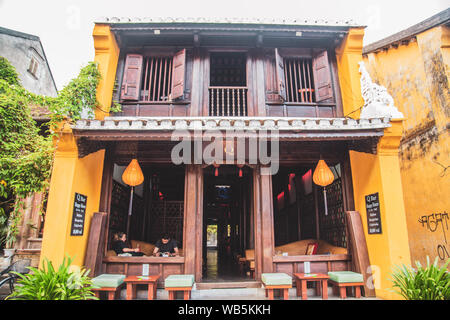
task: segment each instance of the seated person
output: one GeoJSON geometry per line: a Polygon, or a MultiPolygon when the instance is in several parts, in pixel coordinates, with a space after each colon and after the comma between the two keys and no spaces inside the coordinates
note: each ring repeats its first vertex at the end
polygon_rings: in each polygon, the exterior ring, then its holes
{"type": "Polygon", "coordinates": [[[178,256],[178,246],[176,240],[171,239],[169,235],[168,234],[164,234],[161,239],[156,242],[155,247],[153,254],[156,256],[178,256]]]}
{"type": "Polygon", "coordinates": [[[113,250],[115,251],[117,255],[128,253],[132,255],[133,256],[142,256],[145,254],[144,253],[140,251],[139,247],[135,248],[130,248],[128,247],[126,242],[127,238],[126,234],[122,232],[121,232],[114,234],[114,239],[112,245],[113,250]]]}

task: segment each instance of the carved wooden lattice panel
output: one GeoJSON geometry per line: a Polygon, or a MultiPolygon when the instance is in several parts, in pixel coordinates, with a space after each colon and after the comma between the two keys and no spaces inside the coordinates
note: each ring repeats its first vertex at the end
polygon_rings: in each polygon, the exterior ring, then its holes
{"type": "MultiPolygon", "coordinates": [[[[326,188],[327,193],[328,215],[325,216],[324,209],[323,192],[318,192],[319,215],[320,225],[319,223],[320,231],[320,238],[336,246],[347,247],[346,221],[343,201],[342,180],[339,178],[326,188]]],[[[318,190],[322,191],[323,187],[318,190]]]]}
{"type": "Polygon", "coordinates": [[[150,230],[149,235],[151,242],[156,243],[163,233],[168,233],[172,238],[176,240],[180,247],[182,247],[183,233],[184,201],[156,201],[152,203],[150,211],[150,230]]]}
{"type": "MultiPolygon", "coordinates": [[[[130,197],[130,187],[121,184],[113,180],[113,184],[111,200],[111,210],[109,220],[109,229],[111,238],[115,232],[126,232],[130,197]]],[[[136,238],[140,233],[142,222],[142,215],[144,208],[144,200],[134,192],[133,196],[132,215],[130,229],[130,235],[126,235],[130,238],[136,238]]]]}

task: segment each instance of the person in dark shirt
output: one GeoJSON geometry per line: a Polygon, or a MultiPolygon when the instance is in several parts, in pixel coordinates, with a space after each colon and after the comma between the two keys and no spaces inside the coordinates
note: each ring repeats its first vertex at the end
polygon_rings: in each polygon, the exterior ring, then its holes
{"type": "Polygon", "coordinates": [[[127,238],[125,233],[120,232],[114,235],[114,240],[112,246],[113,250],[115,251],[117,255],[125,253],[129,253],[133,256],[143,256],[144,254],[140,251],[139,247],[137,248],[130,248],[128,247],[126,242],[127,238]]]}
{"type": "Polygon", "coordinates": [[[169,234],[164,234],[161,239],[156,242],[155,247],[153,254],[156,256],[178,256],[178,246],[176,240],[170,238],[169,234]]]}

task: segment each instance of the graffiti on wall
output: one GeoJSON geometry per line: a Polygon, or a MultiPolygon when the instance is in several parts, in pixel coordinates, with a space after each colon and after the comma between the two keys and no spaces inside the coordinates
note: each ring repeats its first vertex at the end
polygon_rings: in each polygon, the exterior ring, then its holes
{"type": "Polygon", "coordinates": [[[438,232],[442,232],[443,238],[443,242],[437,244],[436,248],[438,256],[440,260],[444,260],[450,257],[450,248],[447,241],[448,225],[449,216],[447,212],[442,213],[435,213],[428,215],[423,216],[418,220],[421,225],[428,231],[432,233],[438,232]]]}

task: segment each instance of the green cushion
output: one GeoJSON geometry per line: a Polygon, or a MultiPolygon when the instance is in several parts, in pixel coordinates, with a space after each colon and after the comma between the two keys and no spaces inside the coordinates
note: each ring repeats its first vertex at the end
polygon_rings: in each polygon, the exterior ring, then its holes
{"type": "Polygon", "coordinates": [[[362,274],[349,271],[341,271],[337,272],[328,272],[329,278],[334,281],[340,283],[346,283],[363,282],[363,276],[362,274]]]}
{"type": "Polygon", "coordinates": [[[263,273],[261,277],[262,281],[265,285],[292,285],[292,277],[285,273],[263,273]]]}
{"type": "Polygon", "coordinates": [[[121,274],[103,274],[101,275],[96,277],[92,279],[92,283],[94,287],[117,287],[123,283],[126,276],[121,274]]]}
{"type": "Polygon", "coordinates": [[[186,275],[172,275],[168,276],[165,280],[165,287],[173,287],[171,288],[178,287],[192,287],[194,283],[194,275],[190,274],[186,275]]]}

